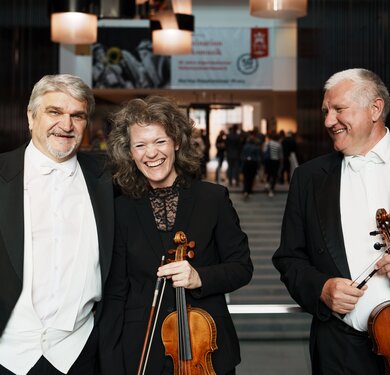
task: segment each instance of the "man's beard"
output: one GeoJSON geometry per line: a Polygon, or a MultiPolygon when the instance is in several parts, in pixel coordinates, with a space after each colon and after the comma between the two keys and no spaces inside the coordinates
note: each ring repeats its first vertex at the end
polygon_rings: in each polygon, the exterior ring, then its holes
{"type": "Polygon", "coordinates": [[[56,158],[57,159],[62,160],[60,159],[65,159],[69,156],[73,154],[73,152],[77,149],[80,144],[80,137],[75,137],[74,141],[75,141],[73,145],[71,145],[69,149],[66,151],[60,151],[52,147],[51,143],[48,138],[47,143],[47,148],[50,154],[56,158]]]}

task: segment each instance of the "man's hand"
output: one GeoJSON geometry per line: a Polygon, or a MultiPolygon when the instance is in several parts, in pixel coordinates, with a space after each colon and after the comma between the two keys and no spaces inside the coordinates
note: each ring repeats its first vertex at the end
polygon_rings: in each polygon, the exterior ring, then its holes
{"type": "Polygon", "coordinates": [[[159,267],[157,274],[158,277],[166,277],[172,279],[173,287],[183,287],[189,289],[195,289],[201,287],[202,283],[198,273],[186,260],[184,261],[178,261],[166,264],[166,265],[159,267]]]}
{"type": "Polygon", "coordinates": [[[378,275],[386,275],[390,280],[390,254],[386,254],[376,263],[376,267],[378,270],[378,275]]]}
{"type": "Polygon", "coordinates": [[[361,289],[357,289],[357,283],[353,283],[351,280],[342,278],[331,278],[326,281],[323,287],[322,292],[320,297],[323,302],[333,311],[340,314],[346,314],[352,311],[361,296],[363,296],[364,292],[367,288],[367,284],[361,289]]]}

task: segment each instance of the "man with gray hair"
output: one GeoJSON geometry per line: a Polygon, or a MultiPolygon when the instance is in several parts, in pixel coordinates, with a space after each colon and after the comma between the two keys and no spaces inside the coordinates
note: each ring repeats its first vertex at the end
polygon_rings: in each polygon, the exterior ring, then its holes
{"type": "Polygon", "coordinates": [[[104,159],[77,152],[95,104],[91,89],[78,77],[66,74],[45,76],[34,86],[27,109],[28,123],[32,139],[29,143],[13,151],[0,155],[0,333],[0,375],[17,374],[51,374],[92,375],[97,373],[97,358],[98,337],[95,322],[99,319],[102,291],[108,272],[111,257],[113,238],[113,193],[110,173],[104,167],[104,159]]]}
{"type": "Polygon", "coordinates": [[[314,159],[298,167],[292,178],[283,222],[280,246],[273,257],[273,261],[292,297],[307,312],[313,315],[310,343],[313,374],[343,375],[348,374],[385,374],[384,359],[372,352],[373,344],[368,335],[368,319],[373,309],[381,303],[390,299],[390,255],[384,252],[385,248],[374,244],[381,241],[381,236],[371,232],[377,228],[376,215],[378,209],[390,210],[390,135],[385,123],[390,105],[389,91],[377,75],[367,69],[349,69],[335,74],[326,82],[322,107],[325,127],[332,139],[335,152],[314,159]],[[380,252],[374,249],[380,247],[380,252]]]}

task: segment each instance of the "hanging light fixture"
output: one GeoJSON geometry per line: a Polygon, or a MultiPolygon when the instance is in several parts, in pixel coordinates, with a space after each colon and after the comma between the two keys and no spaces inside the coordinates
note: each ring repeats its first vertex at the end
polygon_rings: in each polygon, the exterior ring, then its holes
{"type": "Polygon", "coordinates": [[[159,55],[167,55],[192,54],[192,33],[194,29],[194,17],[192,14],[192,7],[191,0],[172,0],[172,9],[161,11],[154,15],[151,22],[153,53],[159,55]]]}
{"type": "Polygon", "coordinates": [[[149,0],[137,0],[135,1],[136,7],[136,18],[142,18],[140,19],[148,18],[150,11],[150,7],[149,0]]]}
{"type": "Polygon", "coordinates": [[[91,44],[96,42],[97,38],[97,16],[98,6],[95,0],[52,0],[50,4],[51,8],[51,41],[66,44],[91,44]]]}
{"type": "Polygon", "coordinates": [[[298,18],[307,15],[307,0],[250,0],[250,15],[253,16],[263,18],[290,19],[298,18]]]}

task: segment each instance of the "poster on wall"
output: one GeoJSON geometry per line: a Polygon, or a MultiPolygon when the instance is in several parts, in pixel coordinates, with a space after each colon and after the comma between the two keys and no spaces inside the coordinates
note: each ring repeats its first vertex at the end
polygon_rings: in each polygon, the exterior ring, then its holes
{"type": "Polygon", "coordinates": [[[92,84],[93,88],[125,88],[130,89],[137,88],[163,88],[170,85],[170,81],[171,57],[155,55],[152,52],[152,44],[149,28],[135,28],[111,27],[99,29],[98,38],[98,42],[92,46],[92,84]]]}
{"type": "Polygon", "coordinates": [[[190,55],[162,56],[153,54],[150,30],[145,28],[106,27],[99,29],[98,42],[93,45],[93,55],[92,78],[94,88],[164,88],[183,89],[188,88],[211,89],[272,89],[273,78],[272,63],[272,57],[269,51],[269,40],[268,29],[260,28],[197,28],[193,34],[192,48],[194,52],[190,55]]]}

